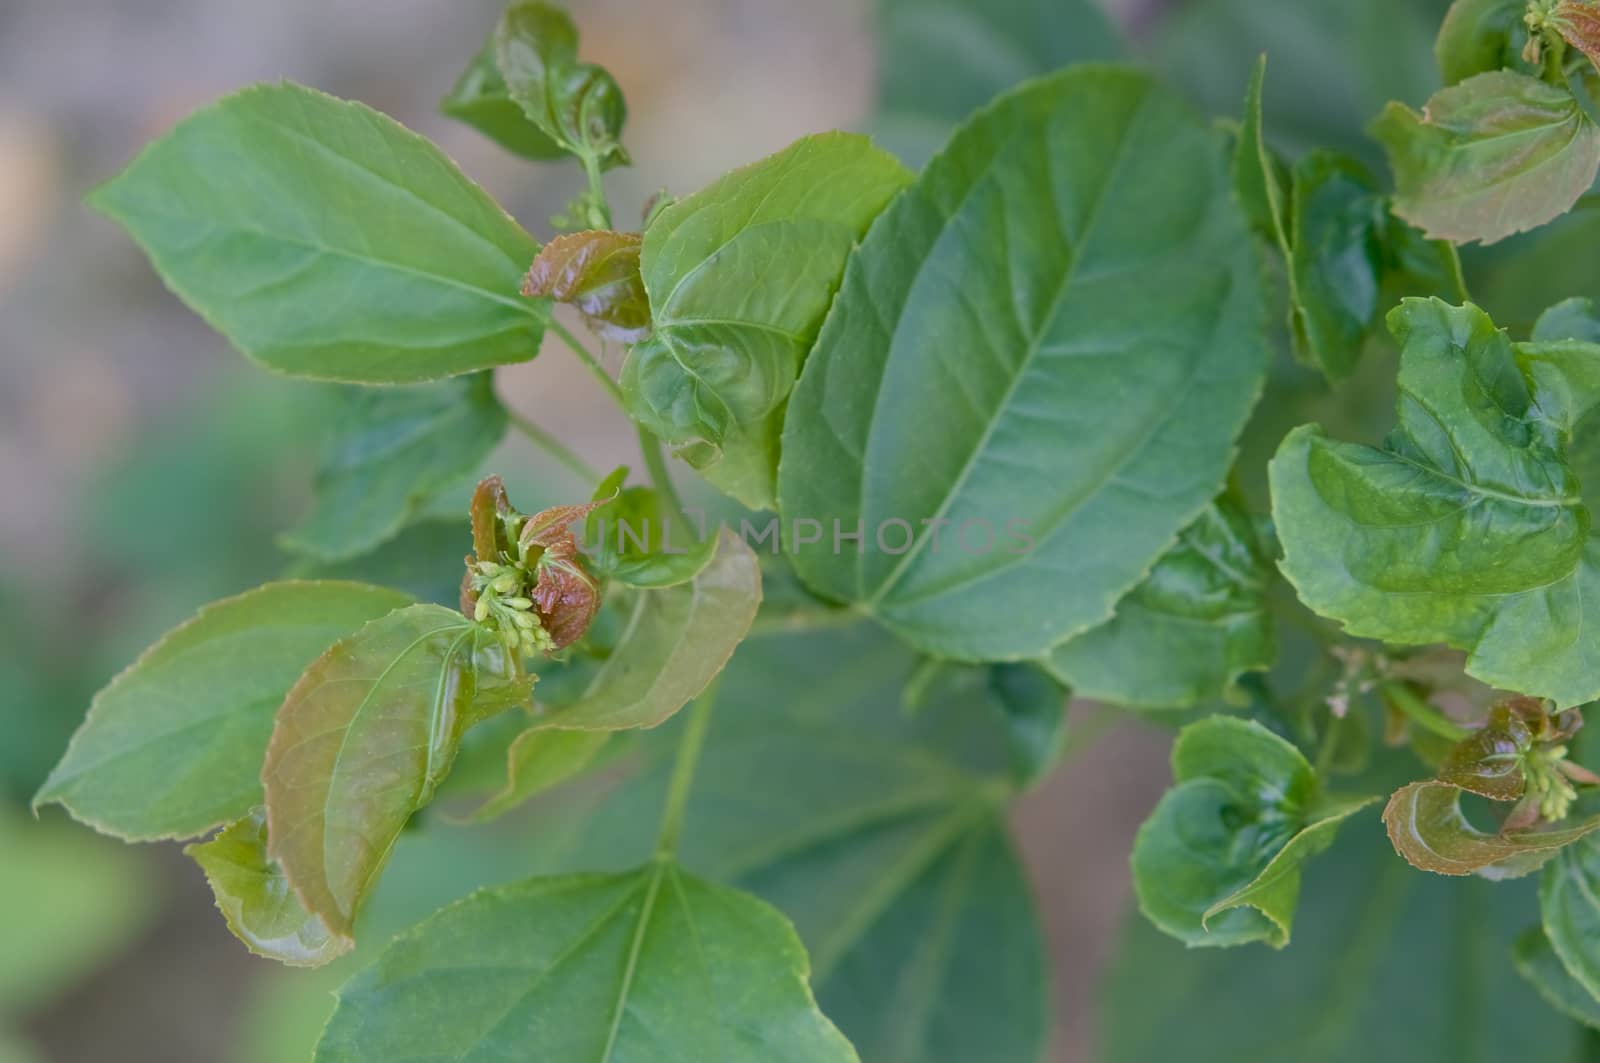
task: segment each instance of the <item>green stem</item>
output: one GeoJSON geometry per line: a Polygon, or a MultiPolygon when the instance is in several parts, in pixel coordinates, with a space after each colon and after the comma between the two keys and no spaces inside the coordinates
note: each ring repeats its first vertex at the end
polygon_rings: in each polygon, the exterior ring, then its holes
{"type": "Polygon", "coordinates": [[[1314,768],[1319,779],[1325,777],[1338,749],[1349,710],[1348,708],[1345,716],[1330,714],[1329,723],[1320,743],[1314,768]]]}
{"type": "Polygon", "coordinates": [[[719,675],[690,706],[684,732],[679,741],[676,757],[668,788],[658,834],[655,855],[658,860],[671,860],[676,853],[684,814],[711,717],[720,681],[719,675]]]}
{"type": "Polygon", "coordinates": [[[590,223],[593,228],[609,230],[611,226],[611,211],[604,190],[601,164],[598,158],[591,152],[586,152],[581,156],[589,187],[589,200],[591,212],[590,223]]]}
{"type": "Polygon", "coordinates": [[[536,446],[554,458],[581,481],[591,484],[599,480],[599,474],[580,457],[551,434],[529,419],[506,407],[506,414],[511,425],[536,446]]]}
{"type": "Polygon", "coordinates": [[[1471,299],[1458,250],[1454,244],[1447,241],[1440,241],[1445,253],[1450,280],[1454,287],[1459,301],[1463,305],[1469,303],[1471,299]]]}
{"type": "Polygon", "coordinates": [[[1420,696],[1405,682],[1391,680],[1383,683],[1382,688],[1392,704],[1398,709],[1413,723],[1434,734],[1454,742],[1460,742],[1472,733],[1450,719],[1420,696]]]}
{"type": "Polygon", "coordinates": [[[558,336],[579,358],[602,386],[620,406],[624,403],[620,388],[593,353],[561,323],[552,317],[549,321],[548,328],[558,336]]]}
{"type": "Polygon", "coordinates": [[[672,480],[659,438],[641,424],[637,428],[640,448],[649,478],[667,506],[668,515],[693,535],[697,530],[689,523],[680,497],[672,480]]]}

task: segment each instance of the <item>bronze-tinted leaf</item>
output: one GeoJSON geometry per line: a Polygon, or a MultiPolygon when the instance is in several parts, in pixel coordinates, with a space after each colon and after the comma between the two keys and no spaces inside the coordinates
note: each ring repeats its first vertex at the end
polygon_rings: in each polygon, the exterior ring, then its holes
{"type": "Polygon", "coordinates": [[[1600,815],[1589,817],[1572,826],[1557,829],[1484,832],[1468,821],[1460,806],[1462,788],[1440,780],[1427,780],[1406,785],[1392,796],[1382,815],[1395,850],[1416,868],[1448,875],[1478,874],[1493,879],[1516,877],[1538,869],[1565,846],[1600,828],[1600,815]]]}
{"type": "Polygon", "coordinates": [[[636,343],[650,334],[650,308],[640,272],[641,234],[593,230],[554,237],[540,252],[525,278],[521,294],[531,297],[547,297],[575,306],[598,336],[624,343],[636,343]]]}
{"type": "Polygon", "coordinates": [[[478,559],[486,561],[500,561],[510,550],[511,542],[505,527],[505,519],[514,514],[501,477],[496,474],[485,478],[478,484],[470,505],[470,514],[474,548],[478,559]]]}
{"type": "Polygon", "coordinates": [[[531,595],[539,620],[552,639],[554,649],[560,650],[581,638],[596,614],[600,603],[598,585],[585,567],[570,525],[611,500],[607,498],[582,504],[551,507],[528,518],[521,531],[519,543],[526,564],[532,567],[537,577],[531,595]]]}
{"type": "Polygon", "coordinates": [[[1516,699],[1493,709],[1485,726],[1454,746],[1442,762],[1438,772],[1439,780],[1484,797],[1501,801],[1511,801],[1522,797],[1527,788],[1523,762],[1535,739],[1535,728],[1543,706],[1535,699],[1516,699]]]}
{"type": "Polygon", "coordinates": [[[332,933],[348,939],[361,904],[411,813],[428,801],[453,760],[461,732],[472,718],[482,629],[454,611],[435,605],[417,605],[388,614],[332,646],[308,668],[280,707],[262,773],[269,829],[268,850],[309,912],[320,917],[332,933]]]}
{"type": "Polygon", "coordinates": [[[1600,6],[1590,0],[1562,0],[1550,17],[1549,21],[1567,42],[1581,51],[1595,64],[1600,65],[1600,6]]]}

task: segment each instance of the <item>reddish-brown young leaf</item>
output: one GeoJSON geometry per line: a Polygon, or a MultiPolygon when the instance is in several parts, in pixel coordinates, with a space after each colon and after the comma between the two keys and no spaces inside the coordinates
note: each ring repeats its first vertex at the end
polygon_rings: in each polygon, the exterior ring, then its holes
{"type": "Polygon", "coordinates": [[[490,475],[479,482],[470,505],[470,515],[474,546],[477,559],[487,561],[502,561],[502,555],[509,553],[511,545],[505,526],[505,518],[515,513],[511,505],[501,477],[497,475],[490,475]]]}
{"type": "Polygon", "coordinates": [[[597,584],[585,567],[570,525],[612,500],[607,498],[587,503],[552,507],[530,517],[523,526],[518,543],[527,562],[537,574],[532,594],[535,610],[544,629],[550,634],[555,649],[563,648],[580,639],[594,618],[600,604],[597,584]]]}
{"type": "Polygon", "coordinates": [[[1567,42],[1581,51],[1596,65],[1600,67],[1600,6],[1590,0],[1564,0],[1555,9],[1549,21],[1567,42]]]}
{"type": "Polygon", "coordinates": [[[598,336],[631,344],[648,336],[651,324],[650,309],[640,270],[642,234],[592,230],[555,237],[544,247],[534,261],[523,283],[522,294],[531,297],[547,297],[575,306],[598,336]]]}
{"type": "Polygon", "coordinates": [[[1493,708],[1486,725],[1452,748],[1440,765],[1438,779],[1453,786],[1497,801],[1511,801],[1522,797],[1526,789],[1523,759],[1547,720],[1537,699],[1517,699],[1493,708]]]}

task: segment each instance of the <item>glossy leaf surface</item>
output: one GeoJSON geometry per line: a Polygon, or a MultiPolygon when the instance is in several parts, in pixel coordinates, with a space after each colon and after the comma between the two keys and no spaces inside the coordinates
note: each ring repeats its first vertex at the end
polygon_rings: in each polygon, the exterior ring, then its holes
{"type": "Polygon", "coordinates": [[[1491,879],[1524,876],[1557,856],[1559,851],[1600,828],[1600,815],[1573,820],[1562,826],[1540,830],[1511,830],[1485,831],[1470,822],[1461,808],[1462,789],[1446,781],[1430,780],[1410,784],[1394,793],[1384,811],[1384,820],[1396,850],[1415,867],[1443,875],[1466,875],[1476,873],[1491,879]]]}
{"type": "Polygon", "coordinates": [[[507,8],[494,35],[496,64],[509,96],[545,135],[574,155],[593,158],[602,167],[629,161],[620,140],[627,113],[624,97],[613,77],[601,67],[578,61],[578,35],[570,16],[561,8],[535,0],[518,0],[507,8]]]}
{"type": "Polygon", "coordinates": [[[783,407],[838,286],[846,258],[873,219],[911,178],[903,166],[863,137],[841,132],[805,137],[779,153],[731,173],[659,212],[644,235],[642,267],[656,334],[630,354],[620,381],[631,414],[669,443],[695,446],[684,455],[716,485],[753,508],[771,508],[783,407]]]}
{"type": "Polygon", "coordinates": [[[513,153],[535,160],[562,158],[567,152],[528,118],[518,103],[512,99],[499,70],[492,36],[439,105],[442,113],[472,126],[513,153]]]}
{"type": "Polygon", "coordinates": [[[540,252],[525,278],[522,293],[531,297],[546,297],[575,306],[593,331],[604,339],[633,344],[649,334],[651,322],[650,308],[640,273],[641,234],[591,230],[559,236],[551,240],[540,252]]]}
{"type": "Polygon", "coordinates": [[[517,298],[518,280],[538,248],[513,220],[431,143],[370,108],[288,83],[251,87],[198,111],[144,150],[122,175],[93,193],[90,202],[129,229],[172,290],[245,353],[272,370],[326,380],[378,384],[426,381],[532,358],[539,348],[547,307],[517,298]]]}
{"type": "Polygon", "coordinates": [[[352,389],[342,394],[333,412],[334,431],[317,474],[313,509],[298,527],[283,535],[283,546],[328,561],[341,560],[367,552],[389,540],[425,512],[439,494],[468,480],[505,434],[506,414],[494,393],[492,374],[483,373],[427,385],[380,389],[352,389]]]}
{"type": "Polygon", "coordinates": [[[1583,623],[1600,590],[1589,516],[1565,456],[1568,432],[1595,400],[1600,347],[1574,340],[1513,345],[1477,307],[1452,307],[1439,301],[1408,300],[1390,315],[1390,327],[1401,344],[1399,421],[1382,450],[1330,440],[1315,425],[1298,428],[1285,439],[1271,465],[1274,520],[1285,554],[1281,567],[1308,607],[1342,623],[1350,634],[1411,645],[1441,642],[1470,651],[1467,672],[1491,686],[1576,705],[1600,695],[1600,674],[1592,668],[1594,624],[1583,623]]]}
{"type": "Polygon", "coordinates": [[[1113,619],[1057,646],[1045,660],[1047,669],[1080,696],[1148,710],[1186,708],[1207,700],[1240,698],[1234,684],[1243,673],[1268,669],[1273,661],[1276,645],[1266,610],[1266,590],[1273,571],[1249,515],[1233,497],[1225,495],[1210,505],[1180,536],[1178,543],[1158,560],[1150,575],[1118,603],[1113,619]]]}
{"type": "Polygon", "coordinates": [[[319,966],[330,962],[350,949],[351,941],[333,935],[319,917],[306,912],[281,870],[267,853],[267,823],[264,809],[257,809],[205,842],[187,846],[184,851],[204,870],[218,906],[231,930],[252,953],[295,966],[319,966]]]}
{"type": "Polygon", "coordinates": [[[1590,187],[1600,169],[1600,131],[1569,90],[1511,70],[1480,74],[1436,93],[1421,115],[1398,103],[1391,104],[1373,125],[1373,133],[1387,148],[1397,187],[1394,210],[1434,238],[1460,243],[1479,241],[1490,243],[1546,223],[1569,210],[1590,187]]]}
{"type": "Polygon", "coordinates": [[[506,672],[497,644],[479,649],[493,637],[454,611],[433,605],[415,605],[377,620],[329,648],[296,683],[279,710],[262,773],[269,828],[269,856],[278,863],[304,905],[336,935],[349,939],[356,913],[411,813],[426,803],[451,764],[461,732],[473,721],[473,699],[477,692],[480,652],[506,672]]]}
{"type": "Polygon", "coordinates": [[[1333,799],[1322,794],[1313,768],[1293,746],[1252,721],[1216,715],[1183,729],[1172,750],[1174,785],[1138,831],[1131,862],[1140,909],[1157,927],[1193,946],[1228,946],[1263,940],[1277,948],[1287,945],[1298,899],[1303,861],[1329,847],[1342,820],[1377,799],[1333,799]]]}
{"type": "Polygon", "coordinates": [[[1034,82],[977,115],[878,220],[852,261],[793,399],[783,441],[779,499],[786,518],[815,520],[821,529],[809,547],[794,536],[794,561],[808,585],[826,598],[854,603],[929,654],[964,659],[1032,658],[1104,619],[1220,488],[1236,435],[1259,390],[1263,367],[1260,273],[1230,182],[1224,148],[1174,97],[1133,71],[1087,67],[1034,82]],[[833,539],[860,531],[861,542],[833,539]]]}
{"type": "Polygon", "coordinates": [[[261,802],[260,767],[273,727],[273,714],[304,668],[337,639],[411,601],[405,594],[369,585],[331,581],[274,583],[204,607],[195,617],[167,634],[99,693],[67,751],[34,800],[37,805],[60,803],[78,819],[129,841],[190,837],[242,817],[261,802]]]}
{"type": "Polygon", "coordinates": [[[400,937],[374,964],[347,983],[315,1055],[317,1063],[429,1059],[761,1060],[776,1063],[853,1063],[857,1057],[847,1041],[817,1009],[807,982],[808,959],[790,923],[767,904],[735,890],[702,882],[664,861],[630,873],[537,878],[476,893],[440,912],[400,937]]]}

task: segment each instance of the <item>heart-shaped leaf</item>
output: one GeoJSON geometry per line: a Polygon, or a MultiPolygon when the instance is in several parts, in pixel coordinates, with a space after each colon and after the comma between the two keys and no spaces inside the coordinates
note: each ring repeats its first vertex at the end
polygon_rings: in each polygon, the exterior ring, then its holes
{"type": "Polygon", "coordinates": [[[1407,300],[1388,320],[1401,346],[1399,421],[1382,450],[1327,439],[1317,426],[1303,426],[1287,436],[1270,466],[1275,528],[1285,550],[1281,568],[1310,609],[1340,622],[1354,635],[1413,645],[1441,642],[1470,651],[1466,671],[1490,686],[1553,699],[1563,708],[1600,697],[1600,673],[1590,664],[1600,651],[1600,622],[1584,623],[1600,599],[1600,549],[1590,535],[1591,519],[1566,459],[1567,435],[1600,394],[1600,345],[1545,338],[1514,346],[1476,306],[1452,307],[1437,300],[1407,300]]]}
{"type": "Polygon", "coordinates": [[[856,1063],[856,1052],[817,1008],[807,982],[809,962],[792,926],[775,909],[747,894],[690,877],[668,861],[628,873],[537,878],[472,894],[402,935],[369,967],[347,983],[314,1055],[317,1063],[388,1063],[400,1059],[460,1059],[639,1060],[664,1058],[775,1063],[856,1063]]]}
{"type": "Polygon", "coordinates": [[[71,744],[35,798],[35,806],[58,802],[83,823],[130,841],[191,837],[242,817],[261,802],[260,767],[272,730],[272,716],[302,671],[334,641],[410,602],[408,595],[371,585],[331,581],[273,583],[204,607],[195,617],[167,634],[98,694],[71,744]]]}
{"type": "Polygon", "coordinates": [[[516,286],[538,247],[509,216],[431,143],[372,109],[290,83],[248,88],[195,113],[143,152],[120,177],[92,193],[90,203],[128,228],[173,291],[250,357],[279,372],[327,380],[374,384],[418,382],[530,359],[537,353],[549,304],[518,299],[516,286]]]}
{"type": "Polygon", "coordinates": [[[1136,72],[1094,66],[1060,73],[1008,94],[973,118],[880,217],[854,256],[794,395],[783,438],[780,497],[796,568],[812,589],[828,599],[852,603],[930,655],[971,660],[1038,658],[1070,636],[1102,622],[1221,487],[1236,437],[1258,393],[1264,369],[1261,272],[1230,182],[1224,144],[1174,96],[1136,72]]]}
{"type": "MultiPolygon", "coordinates": [[[[268,850],[307,909],[339,937],[349,939],[358,910],[410,815],[429,800],[452,762],[461,733],[487,711],[473,705],[480,687],[491,690],[512,672],[494,635],[452,610],[434,605],[417,605],[388,614],[332,646],[306,670],[280,707],[262,773],[269,830],[268,850]]],[[[507,708],[511,699],[493,698],[493,708],[507,708]]]]}

